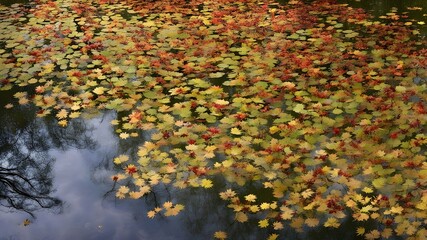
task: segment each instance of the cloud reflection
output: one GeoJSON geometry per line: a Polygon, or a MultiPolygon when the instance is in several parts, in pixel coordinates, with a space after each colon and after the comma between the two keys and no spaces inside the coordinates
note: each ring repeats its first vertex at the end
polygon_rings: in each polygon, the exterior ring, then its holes
{"type": "MultiPolygon", "coordinates": [[[[54,239],[134,239],[158,239],[162,240],[175,239],[189,239],[190,237],[183,229],[180,223],[172,218],[157,221],[148,219],[145,215],[147,211],[146,207],[141,201],[127,200],[117,201],[113,198],[103,198],[104,194],[112,187],[107,184],[101,184],[93,179],[93,170],[107,157],[115,154],[118,139],[113,135],[109,122],[113,116],[109,115],[104,119],[99,118],[88,121],[88,126],[96,126],[91,135],[97,143],[97,148],[91,149],[50,150],[49,155],[57,160],[53,169],[55,193],[66,203],[62,214],[55,214],[45,211],[37,213],[37,217],[32,224],[24,227],[21,222],[29,216],[22,213],[1,213],[0,222],[1,239],[41,239],[45,240],[54,239]]],[[[109,178],[108,170],[104,170],[98,177],[109,178]]]]}

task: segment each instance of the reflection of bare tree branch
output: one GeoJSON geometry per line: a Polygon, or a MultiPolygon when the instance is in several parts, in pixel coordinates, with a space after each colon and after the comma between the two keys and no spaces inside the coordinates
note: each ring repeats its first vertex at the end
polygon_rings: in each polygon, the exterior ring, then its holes
{"type": "Polygon", "coordinates": [[[8,208],[12,208],[26,212],[34,217],[32,212],[40,208],[46,208],[50,209],[61,210],[62,201],[57,198],[50,196],[52,188],[51,165],[54,159],[49,159],[41,161],[37,161],[33,158],[26,157],[22,159],[18,159],[14,157],[11,157],[6,160],[1,162],[2,165],[10,165],[10,168],[4,167],[0,167],[0,205],[8,208]]]}
{"type": "Polygon", "coordinates": [[[47,133],[50,139],[50,145],[56,148],[64,150],[70,147],[81,149],[93,149],[96,145],[92,138],[87,134],[91,132],[92,129],[89,129],[85,121],[80,121],[76,120],[74,121],[70,121],[66,128],[58,127],[55,119],[46,120],[47,123],[46,126],[47,133]]]}
{"type": "Polygon", "coordinates": [[[52,167],[55,160],[48,155],[48,151],[53,147],[64,149],[71,147],[78,148],[90,148],[95,146],[95,142],[88,136],[88,128],[84,122],[79,120],[71,121],[67,128],[60,128],[54,119],[44,121],[43,119],[35,119],[35,109],[30,107],[17,107],[12,110],[8,110],[0,109],[0,205],[6,208],[10,211],[16,210],[26,212],[35,218],[34,211],[41,209],[49,209],[55,212],[61,213],[63,202],[58,198],[51,195],[54,191],[53,184],[52,167]]]}
{"type": "Polygon", "coordinates": [[[112,188],[103,195],[104,200],[109,194],[114,192],[115,191],[116,183],[118,182],[114,181],[112,188]]]}

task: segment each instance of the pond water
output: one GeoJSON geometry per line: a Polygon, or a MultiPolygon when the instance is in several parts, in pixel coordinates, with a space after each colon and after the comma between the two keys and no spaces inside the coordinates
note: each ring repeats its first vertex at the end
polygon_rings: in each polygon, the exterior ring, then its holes
{"type": "MultiPolygon", "coordinates": [[[[12,110],[0,109],[0,118],[2,151],[0,155],[4,165],[12,164],[21,157],[39,163],[41,159],[53,163],[51,170],[28,168],[22,175],[27,178],[44,172],[54,183],[45,187],[52,191],[51,196],[57,197],[62,201],[60,205],[45,209],[26,212],[18,211],[16,209],[3,207],[0,219],[1,233],[0,239],[107,239],[154,239],[158,240],[199,239],[209,239],[218,227],[229,230],[233,239],[263,239],[268,233],[252,226],[233,224],[233,214],[227,214],[227,209],[215,190],[194,190],[174,191],[173,189],[161,188],[155,189],[155,194],[139,201],[115,199],[112,189],[113,183],[110,176],[114,174],[114,167],[110,160],[124,149],[136,148],[138,144],[125,143],[118,138],[111,127],[110,121],[117,117],[111,111],[89,120],[76,120],[65,129],[59,126],[54,119],[35,118],[35,108],[27,106],[15,108],[12,110]],[[163,199],[175,199],[185,204],[187,210],[174,217],[149,219],[145,214],[163,199]],[[28,225],[24,224],[26,219],[30,221],[28,225]]],[[[348,219],[339,230],[314,229],[301,234],[289,228],[284,237],[292,239],[358,239],[354,234],[355,225],[348,219]]],[[[11,95],[1,94],[0,104],[6,104],[11,95]]],[[[218,179],[218,188],[226,184],[223,180],[218,179]]]]}
{"type": "MultiPolygon", "coordinates": [[[[138,144],[125,143],[118,138],[111,127],[110,121],[116,117],[112,111],[89,120],[75,121],[67,127],[66,131],[53,119],[45,119],[35,118],[35,109],[31,107],[20,107],[12,110],[0,109],[0,118],[2,151],[0,155],[4,164],[19,160],[27,154],[31,156],[25,160],[38,162],[42,159],[52,163],[53,167],[46,173],[53,182],[53,186],[45,186],[52,190],[51,196],[57,197],[62,201],[60,205],[45,209],[27,212],[17,211],[16,209],[3,207],[0,219],[1,233],[0,239],[106,239],[154,239],[158,240],[199,239],[209,239],[218,227],[229,230],[233,239],[263,239],[268,233],[253,226],[249,226],[233,224],[233,214],[227,214],[227,209],[215,190],[194,190],[176,191],[172,189],[160,188],[155,189],[155,194],[139,201],[116,199],[111,191],[113,184],[111,177],[114,173],[114,167],[110,160],[124,149],[136,148],[138,144]],[[185,204],[187,210],[174,217],[149,219],[146,214],[163,199],[175,199],[185,204]],[[29,225],[23,224],[28,219],[29,225]],[[10,156],[12,151],[16,157],[10,156]],[[35,142],[39,147],[34,147],[35,142]],[[21,155],[14,152],[18,151],[21,155]]],[[[316,229],[300,234],[289,228],[284,237],[292,239],[357,239],[354,233],[356,226],[348,219],[339,230],[316,229]]],[[[41,174],[41,170],[29,168],[22,175],[29,178],[35,174],[41,174]]],[[[0,104],[6,104],[11,95],[1,94],[0,104]]],[[[218,188],[227,184],[218,178],[218,188]]]]}
{"type": "MultiPolygon", "coordinates": [[[[8,212],[8,209],[2,209],[0,220],[1,228],[1,239],[187,239],[191,237],[191,233],[181,229],[188,229],[184,221],[178,221],[166,219],[149,221],[146,216],[147,206],[154,204],[147,201],[116,201],[113,196],[105,195],[113,185],[106,179],[110,179],[111,168],[107,161],[115,154],[118,149],[119,144],[111,129],[109,122],[113,114],[107,114],[103,117],[76,123],[65,132],[54,122],[34,118],[32,108],[17,109],[14,113],[1,111],[2,144],[11,143],[17,143],[13,147],[26,153],[34,141],[48,146],[43,149],[33,149],[34,158],[55,159],[53,166],[49,175],[53,181],[54,196],[58,196],[63,202],[62,209],[50,209],[34,212],[36,218],[34,219],[24,212],[8,212]],[[22,225],[25,219],[31,219],[31,224],[27,226],[22,225]],[[11,135],[19,135],[13,139],[4,139],[11,135]]],[[[5,158],[10,161],[16,160],[13,158],[5,158]]],[[[36,171],[34,168],[27,171],[36,171]]]]}
{"type": "MultiPolygon", "coordinates": [[[[16,106],[12,109],[2,108],[12,100],[15,91],[0,91],[0,151],[1,171],[23,160],[38,163],[42,160],[47,165],[42,169],[22,163],[17,167],[23,167],[27,170],[19,173],[23,178],[32,179],[42,176],[45,186],[35,187],[50,192],[51,199],[43,199],[50,205],[45,209],[31,209],[27,212],[18,210],[6,202],[4,207],[0,209],[0,240],[7,239],[151,239],[155,240],[182,239],[211,239],[217,229],[226,229],[230,239],[266,239],[271,232],[267,229],[258,228],[256,220],[250,224],[237,224],[234,220],[234,213],[228,209],[225,202],[219,198],[217,189],[228,185],[222,178],[215,179],[215,187],[208,189],[186,189],[178,191],[167,187],[156,187],[152,193],[139,200],[115,198],[115,192],[110,191],[116,186],[111,177],[118,169],[112,162],[113,158],[123,153],[137,153],[139,144],[148,137],[143,134],[136,138],[125,140],[120,138],[110,122],[118,117],[116,112],[110,111],[95,114],[89,118],[71,120],[66,128],[61,127],[53,117],[39,118],[35,117],[38,110],[30,105],[16,106]],[[147,212],[165,201],[179,202],[185,205],[185,210],[176,216],[168,217],[157,216],[153,219],[147,218],[147,212]]],[[[417,19],[417,21],[426,21],[427,6],[426,1],[365,0],[357,1],[345,1],[355,7],[361,7],[377,17],[383,16],[391,12],[408,12],[408,19],[417,19]],[[419,7],[423,10],[410,10],[419,7]]],[[[356,234],[357,226],[351,218],[343,221],[339,229],[310,228],[300,233],[285,225],[281,239],[364,239],[356,234]]],[[[256,184],[244,186],[248,191],[255,189],[262,192],[256,184]]],[[[420,35],[426,34],[426,28],[420,24],[420,35]]],[[[6,5],[21,1],[0,1],[6,5]]],[[[375,226],[374,222],[365,222],[367,227],[375,226]]]]}

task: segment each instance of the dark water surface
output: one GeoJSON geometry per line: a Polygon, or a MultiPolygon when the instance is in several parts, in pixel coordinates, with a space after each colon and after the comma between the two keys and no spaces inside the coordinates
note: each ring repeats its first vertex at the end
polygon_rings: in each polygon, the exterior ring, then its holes
{"type": "MultiPolygon", "coordinates": [[[[157,240],[178,239],[212,239],[213,233],[219,229],[229,230],[230,239],[264,239],[270,234],[254,225],[233,224],[233,215],[226,207],[215,191],[189,189],[177,192],[172,189],[161,188],[155,189],[155,193],[142,200],[116,200],[112,191],[113,182],[110,178],[114,171],[111,159],[126,148],[137,148],[138,142],[120,140],[109,122],[117,117],[111,112],[86,120],[76,120],[65,130],[57,125],[56,120],[35,118],[35,110],[30,107],[16,107],[12,111],[0,107],[0,167],[8,167],[7,161],[17,161],[23,158],[29,158],[38,161],[44,160],[52,163],[52,169],[29,169],[27,173],[29,178],[41,171],[52,180],[52,186],[44,186],[52,192],[51,196],[61,199],[62,203],[49,209],[30,211],[35,217],[23,211],[16,211],[12,208],[0,207],[0,240],[7,239],[149,239],[157,240]],[[149,219],[145,213],[155,207],[157,202],[175,199],[185,205],[185,211],[174,217],[149,219]],[[26,219],[30,221],[29,225],[24,224],[26,219]]],[[[362,7],[377,17],[384,15],[390,11],[407,12],[410,19],[426,21],[427,4],[425,0],[380,0],[344,1],[339,2],[347,2],[355,7],[362,7]],[[408,10],[408,7],[422,7],[422,10],[408,10]]],[[[354,226],[350,219],[338,230],[316,230],[299,234],[290,229],[285,229],[285,239],[356,239],[354,226]]],[[[0,91],[0,106],[4,106],[13,96],[0,91]]],[[[20,1],[2,1],[0,3],[7,5],[20,1]]],[[[219,187],[226,185],[219,180],[219,187]]],[[[424,35],[426,29],[422,27],[424,35]]]]}

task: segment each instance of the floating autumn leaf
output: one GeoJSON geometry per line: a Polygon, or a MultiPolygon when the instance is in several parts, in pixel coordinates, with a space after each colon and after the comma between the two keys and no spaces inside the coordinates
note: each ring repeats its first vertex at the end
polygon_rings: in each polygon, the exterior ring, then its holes
{"type": "Polygon", "coordinates": [[[184,208],[184,206],[180,204],[176,204],[175,206],[165,207],[166,210],[165,215],[166,216],[175,216],[179,214],[179,212],[181,212],[184,208]]]}
{"type": "Polygon", "coordinates": [[[284,226],[282,222],[274,221],[272,225],[273,225],[273,229],[276,230],[280,230],[284,229],[284,226]]]}
{"type": "Polygon", "coordinates": [[[69,118],[79,118],[81,114],[81,112],[72,112],[69,114],[69,118]]]}
{"type": "Polygon", "coordinates": [[[217,231],[214,233],[214,237],[217,239],[219,239],[223,240],[227,238],[227,233],[223,231],[217,231]]]}
{"type": "Polygon", "coordinates": [[[356,233],[358,233],[356,234],[360,236],[364,235],[365,231],[366,231],[365,228],[362,227],[358,227],[356,233]]]}
{"type": "Polygon", "coordinates": [[[303,104],[297,104],[293,109],[294,112],[299,113],[303,113],[307,111],[303,108],[305,108],[303,104]]]}
{"type": "Polygon", "coordinates": [[[31,221],[29,219],[25,219],[22,223],[23,226],[27,226],[31,224],[31,221]]]}
{"type": "Polygon", "coordinates": [[[103,87],[96,87],[92,92],[96,93],[98,95],[102,95],[107,89],[103,87]]]}
{"type": "Polygon", "coordinates": [[[248,217],[247,214],[246,214],[242,212],[237,212],[235,216],[236,221],[243,223],[244,222],[248,221],[248,217]]]}
{"type": "Polygon", "coordinates": [[[325,227],[329,227],[338,228],[340,225],[339,221],[335,218],[328,218],[326,222],[324,224],[325,227]]]}
{"type": "Polygon", "coordinates": [[[268,219],[262,219],[264,220],[260,220],[258,223],[258,226],[261,228],[265,228],[269,226],[269,222],[268,219]]]}
{"type": "Polygon", "coordinates": [[[5,109],[9,109],[13,108],[14,105],[10,103],[6,104],[4,107],[5,109]]]}
{"type": "Polygon", "coordinates": [[[316,218],[307,218],[305,221],[306,225],[310,227],[314,227],[318,226],[320,221],[316,218]]]}
{"type": "Polygon", "coordinates": [[[147,213],[147,217],[150,218],[154,218],[156,214],[156,211],[150,210],[152,211],[148,211],[147,213]]]}
{"type": "Polygon", "coordinates": [[[212,181],[208,179],[202,179],[201,184],[202,187],[205,188],[211,188],[213,185],[212,181]]]}
{"type": "Polygon", "coordinates": [[[230,133],[236,135],[240,135],[243,133],[237,128],[232,128],[230,132],[232,132],[230,133]]]}
{"type": "Polygon", "coordinates": [[[306,199],[311,197],[314,193],[311,189],[306,189],[306,190],[301,193],[301,195],[304,196],[302,197],[306,199]]]}
{"type": "Polygon", "coordinates": [[[209,77],[212,78],[220,78],[224,76],[226,74],[222,72],[215,72],[217,73],[213,73],[209,74],[209,77]]]}
{"type": "Polygon", "coordinates": [[[124,133],[120,133],[119,136],[121,139],[126,139],[130,137],[129,133],[123,132],[124,133]]]}
{"type": "Polygon", "coordinates": [[[56,115],[56,116],[58,119],[62,119],[67,118],[68,114],[67,110],[63,109],[61,109],[56,115]]]}
{"type": "Polygon", "coordinates": [[[294,214],[294,211],[291,209],[287,207],[283,206],[280,209],[282,213],[280,214],[282,215],[280,215],[283,220],[288,220],[292,218],[294,214]]]}
{"type": "Polygon", "coordinates": [[[265,202],[261,204],[260,203],[260,208],[263,210],[265,210],[270,208],[270,204],[269,203],[265,203],[265,202]]]}
{"type": "Polygon", "coordinates": [[[235,195],[236,197],[236,192],[232,191],[234,190],[228,189],[224,192],[222,192],[218,195],[220,195],[221,199],[226,200],[227,200],[234,197],[235,195]]]}
{"type": "Polygon", "coordinates": [[[257,198],[254,194],[250,194],[245,196],[245,200],[249,202],[255,202],[257,198]]]}
{"type": "Polygon", "coordinates": [[[135,165],[131,164],[130,164],[125,168],[125,172],[130,175],[131,175],[137,172],[137,169],[135,165]]]}
{"type": "Polygon", "coordinates": [[[391,207],[390,212],[394,214],[401,214],[404,209],[400,206],[396,206],[398,207],[391,207]]]}
{"type": "Polygon", "coordinates": [[[120,164],[129,160],[129,156],[125,155],[121,155],[117,157],[113,160],[115,164],[120,164]]]}
{"type": "Polygon", "coordinates": [[[277,234],[270,234],[268,238],[266,239],[269,240],[274,240],[278,239],[279,235],[277,234]]]}
{"type": "Polygon", "coordinates": [[[365,238],[368,240],[379,239],[381,236],[380,232],[377,230],[374,230],[370,231],[371,232],[365,234],[365,238]]]}
{"type": "Polygon", "coordinates": [[[59,122],[58,120],[58,125],[62,127],[66,127],[68,125],[68,121],[66,120],[60,120],[59,122]]]}

